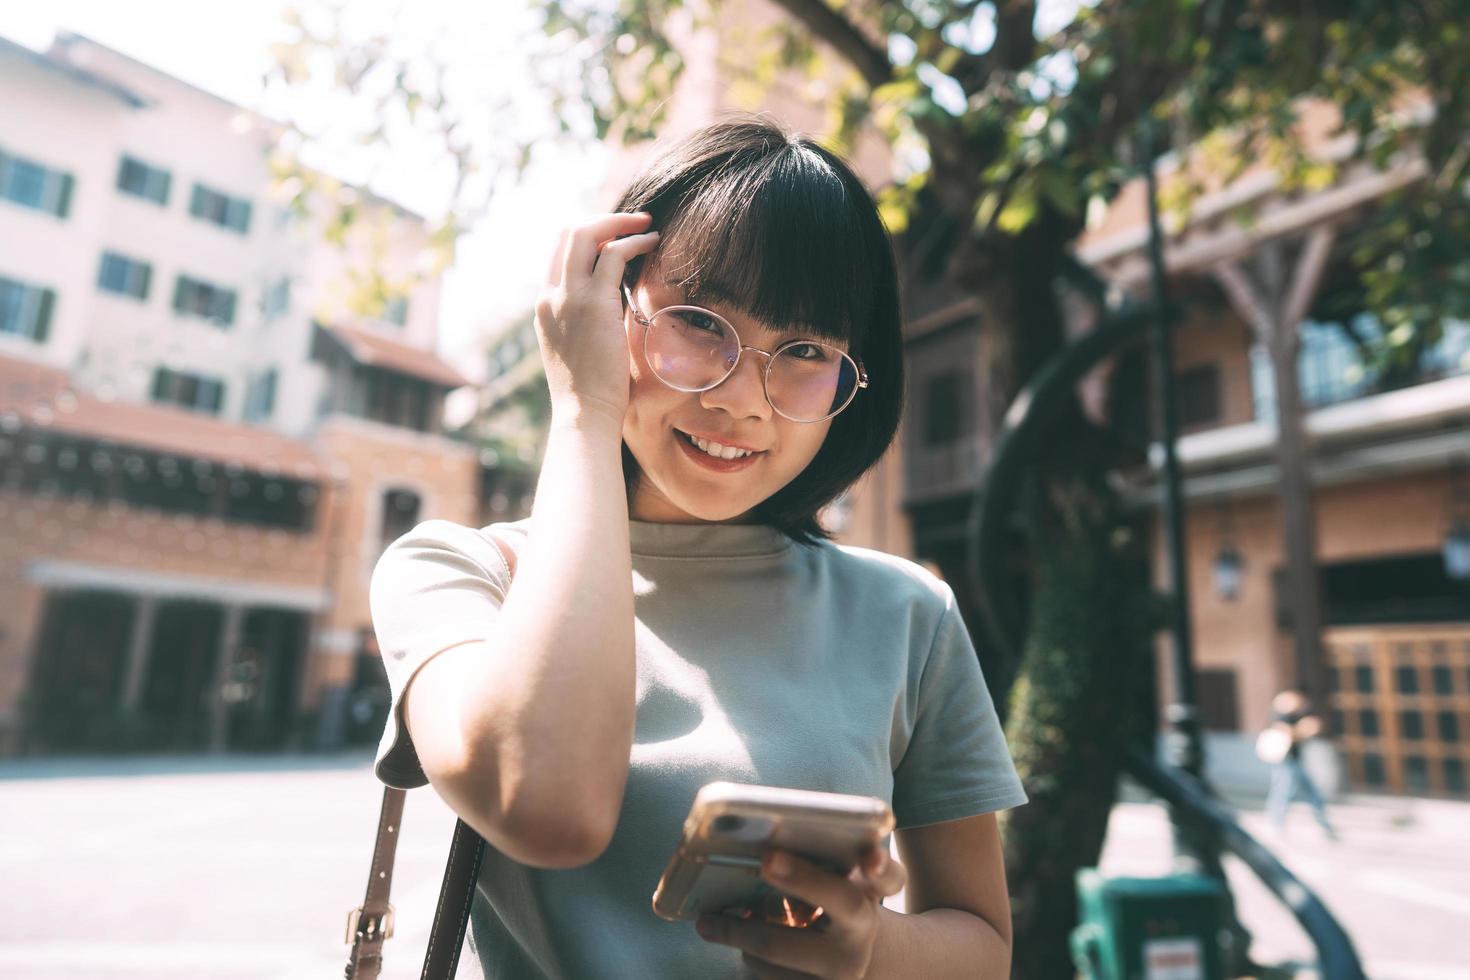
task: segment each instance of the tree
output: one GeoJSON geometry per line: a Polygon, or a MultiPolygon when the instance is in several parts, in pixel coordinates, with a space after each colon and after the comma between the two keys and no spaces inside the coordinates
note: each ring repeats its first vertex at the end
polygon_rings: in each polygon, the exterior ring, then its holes
{"type": "MultiPolygon", "coordinates": [[[[1266,0],[1101,0],[1095,5],[1002,2],[773,0],[788,17],[768,38],[770,56],[749,58],[768,83],[777,70],[835,61],[845,69],[829,136],[841,148],[862,123],[879,125],[897,147],[918,143],[921,162],[885,190],[886,213],[897,230],[922,226],[925,235],[909,237],[960,291],[977,297],[991,342],[985,376],[994,420],[1065,339],[1060,290],[1068,248],[1084,230],[1089,203],[1107,204],[1135,171],[1137,128],[1145,117],[1160,120],[1181,152],[1208,138],[1224,167],[1184,172],[1171,194],[1185,208],[1206,178],[1229,181],[1251,159],[1275,160],[1286,186],[1323,186],[1334,172],[1308,154],[1296,124],[1305,98],[1336,103],[1360,154],[1385,167],[1399,152],[1421,154],[1431,175],[1384,202],[1349,247],[1367,305],[1405,346],[1435,337],[1445,316],[1466,313],[1470,271],[1459,251],[1470,215],[1466,194],[1470,4],[1453,0],[1406,5],[1386,2],[1285,3],[1266,0]],[[1406,93],[1419,93],[1434,113],[1427,123],[1407,124],[1397,112],[1406,93]]],[[[1072,874],[1098,858],[1128,723],[1118,717],[1146,653],[1149,604],[1118,566],[1139,563],[1103,475],[1115,460],[1109,439],[1089,437],[1092,424],[1073,406],[1064,450],[1041,461],[1025,519],[1034,562],[1033,624],[1011,705],[1007,734],[1034,801],[1007,821],[1007,861],[1015,900],[1017,977],[1070,976],[1067,935],[1073,923],[1072,874]]],[[[548,3],[547,30],[610,39],[616,80],[621,52],[668,59],[658,27],[675,3],[635,0],[608,5],[548,3]]],[[[588,83],[600,120],[636,119],[641,133],[661,93],[588,83]]]]}
{"type": "MultiPolygon", "coordinates": [[[[1085,229],[1089,209],[1109,203],[1137,170],[1139,124],[1154,119],[1184,158],[1210,165],[1181,167],[1167,191],[1172,207],[1184,211],[1203,186],[1229,179],[1250,161],[1270,160],[1288,189],[1321,187],[1335,179],[1334,168],[1309,154],[1298,123],[1306,99],[1336,104],[1357,156],[1385,167],[1404,153],[1422,157],[1426,176],[1383,200],[1345,248],[1364,304],[1388,329],[1383,358],[1433,340],[1445,318],[1470,313],[1470,270],[1460,250],[1469,230],[1470,0],[1100,0],[1090,5],[1062,0],[771,0],[784,15],[743,62],[744,84],[757,90],[794,71],[835,79],[827,138],[838,150],[848,147],[861,125],[875,126],[898,150],[899,171],[882,193],[883,210],[915,269],[928,270],[977,301],[987,333],[987,419],[998,420],[1024,385],[1065,344],[1064,283],[1078,279],[1068,251],[1085,229]],[[1401,111],[1407,99],[1429,108],[1428,118],[1407,119],[1401,111]]],[[[1033,800],[1007,817],[1007,864],[1014,895],[1017,978],[1071,976],[1066,937],[1075,920],[1072,873],[1098,856],[1113,798],[1134,686],[1145,663],[1152,625],[1138,545],[1104,476],[1118,462],[1119,444],[1073,404],[1064,413],[1069,438],[1038,463],[1022,520],[1032,557],[1032,626],[1009,706],[1008,738],[1033,800]]],[[[672,0],[547,0],[540,30],[559,74],[546,80],[564,126],[636,140],[656,131],[685,64],[667,29],[676,17],[708,18],[712,11],[672,0]]]]}
{"type": "Polygon", "coordinates": [[[529,8],[500,4],[472,8],[436,2],[417,4],[350,4],[343,0],[306,0],[283,7],[280,34],[271,47],[272,67],[263,77],[259,109],[275,131],[269,161],[278,198],[289,212],[322,228],[325,239],[350,255],[367,257],[350,264],[349,308],[359,315],[382,317],[388,304],[427,277],[438,276],[454,261],[456,242],[485,216],[496,192],[516,182],[555,141],[581,146],[597,136],[557,102],[567,86],[558,80],[560,42],[541,33],[540,20],[529,8]],[[391,207],[370,192],[385,184],[413,193],[413,205],[425,214],[430,243],[413,271],[391,276],[381,258],[389,242],[391,207]],[[539,77],[541,85],[525,86],[526,77],[539,77]]]}

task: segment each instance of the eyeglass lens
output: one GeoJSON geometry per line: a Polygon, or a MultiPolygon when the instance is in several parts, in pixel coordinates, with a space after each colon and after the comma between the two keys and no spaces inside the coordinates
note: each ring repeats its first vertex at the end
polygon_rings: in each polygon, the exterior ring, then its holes
{"type": "MultiPolygon", "coordinates": [[[[684,307],[661,311],[652,318],[645,341],[645,355],[653,372],[667,384],[682,390],[701,391],[717,386],[732,371],[740,355],[740,340],[726,322],[705,311],[684,307]]],[[[805,341],[782,348],[771,360],[765,375],[766,395],[772,407],[782,415],[797,421],[821,421],[844,408],[856,392],[859,375],[851,358],[836,347],[814,341],[805,341]]]]}

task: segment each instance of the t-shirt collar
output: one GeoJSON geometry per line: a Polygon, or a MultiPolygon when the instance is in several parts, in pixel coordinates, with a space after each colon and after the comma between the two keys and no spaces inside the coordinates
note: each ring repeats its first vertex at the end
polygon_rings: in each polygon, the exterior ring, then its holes
{"type": "Polygon", "coordinates": [[[649,557],[754,557],[780,554],[791,546],[792,540],[775,528],[757,524],[662,523],[629,520],[632,554],[649,557]]]}

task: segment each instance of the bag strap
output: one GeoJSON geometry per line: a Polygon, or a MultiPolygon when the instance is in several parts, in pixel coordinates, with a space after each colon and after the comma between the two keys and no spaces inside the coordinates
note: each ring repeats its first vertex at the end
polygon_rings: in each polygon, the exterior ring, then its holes
{"type": "Polygon", "coordinates": [[[352,944],[345,972],[346,980],[376,980],[382,967],[382,943],[394,933],[394,912],[389,900],[392,872],[406,793],[402,789],[385,788],[365,896],[362,904],[348,914],[346,941],[352,944]]]}
{"type": "Polygon", "coordinates": [[[421,974],[421,980],[451,980],[456,972],[470,915],[476,884],[487,845],[483,838],[462,820],[457,820],[421,974]]]}
{"type": "MultiPolygon", "coordinates": [[[[346,941],[352,944],[344,974],[346,980],[377,980],[382,967],[382,946],[394,933],[394,911],[389,899],[393,868],[405,799],[406,791],[385,786],[364,902],[349,914],[346,941]]],[[[474,890],[487,845],[483,838],[461,819],[456,822],[421,974],[421,980],[452,980],[456,972],[473,901],[474,890]]],[[[489,537],[513,578],[516,565],[516,553],[496,535],[489,537]]]]}
{"type": "MultiPolygon", "coordinates": [[[[388,901],[397,838],[406,791],[386,787],[366,895],[363,904],[349,914],[347,940],[353,944],[344,973],[346,980],[377,980],[382,966],[382,944],[394,934],[394,909],[388,901]]],[[[485,841],[462,820],[457,820],[426,951],[421,980],[451,980],[455,975],[471,910],[475,886],[486,847],[485,841]]]]}

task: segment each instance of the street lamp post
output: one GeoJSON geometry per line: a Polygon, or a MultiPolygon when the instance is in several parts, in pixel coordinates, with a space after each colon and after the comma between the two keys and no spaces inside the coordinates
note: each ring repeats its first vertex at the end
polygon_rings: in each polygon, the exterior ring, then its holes
{"type": "MultiPolygon", "coordinates": [[[[1146,118],[1142,126],[1140,161],[1144,165],[1148,203],[1151,288],[1155,312],[1149,330],[1151,373],[1156,385],[1153,411],[1155,432],[1162,448],[1160,475],[1162,509],[1171,582],[1169,612],[1172,640],[1171,698],[1165,713],[1170,727],[1164,739],[1167,763],[1190,774],[1208,790],[1204,775],[1204,750],[1197,702],[1191,625],[1188,606],[1189,592],[1181,473],[1176,448],[1178,430],[1161,224],[1158,211],[1155,160],[1156,140],[1152,120],[1146,118]]],[[[1217,833],[1206,823],[1188,820],[1180,809],[1169,808],[1177,869],[1202,874],[1226,884],[1230,976],[1242,975],[1239,968],[1248,962],[1249,936],[1237,919],[1221,862],[1221,842],[1217,833]]]]}

